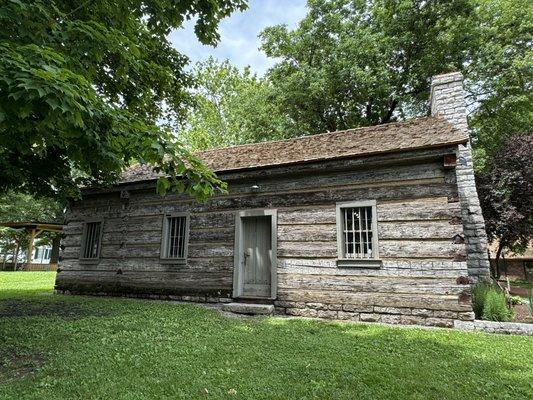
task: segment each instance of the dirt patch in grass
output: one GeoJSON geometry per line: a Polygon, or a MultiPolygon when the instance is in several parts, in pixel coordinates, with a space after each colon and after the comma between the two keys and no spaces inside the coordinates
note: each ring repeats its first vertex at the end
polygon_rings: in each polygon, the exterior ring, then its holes
{"type": "Polygon", "coordinates": [[[533,289],[530,289],[525,287],[515,286],[511,286],[509,291],[511,295],[517,295],[523,297],[527,297],[531,295],[533,295],[533,289]]]}
{"type": "Polygon", "coordinates": [[[516,322],[527,323],[533,323],[533,317],[527,304],[521,304],[514,306],[515,316],[515,318],[516,322]]]}
{"type": "Polygon", "coordinates": [[[57,317],[69,319],[75,319],[90,316],[106,316],[111,314],[109,312],[101,311],[94,308],[71,302],[55,301],[56,302],[31,300],[24,300],[14,299],[10,300],[0,301],[0,318],[13,317],[30,317],[34,316],[53,317],[57,317]]]}
{"type": "Polygon", "coordinates": [[[19,354],[15,352],[11,352],[6,355],[0,355],[0,382],[8,382],[22,379],[34,373],[38,368],[44,364],[45,360],[41,355],[35,354],[19,354]]]}

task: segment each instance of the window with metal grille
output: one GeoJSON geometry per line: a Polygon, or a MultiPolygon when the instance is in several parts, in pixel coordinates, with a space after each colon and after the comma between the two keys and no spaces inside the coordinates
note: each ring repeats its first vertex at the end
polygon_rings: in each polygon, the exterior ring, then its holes
{"type": "Polygon", "coordinates": [[[95,260],[99,258],[101,244],[102,224],[101,220],[96,222],[89,222],[85,223],[85,228],[84,232],[81,258],[89,260],[95,260]]]}
{"type": "Polygon", "coordinates": [[[343,264],[349,266],[363,265],[367,261],[372,264],[374,260],[378,260],[378,251],[377,230],[376,207],[375,201],[364,201],[362,202],[341,203],[337,204],[337,225],[338,247],[338,258],[342,261],[348,261],[343,264]]]}
{"type": "Polygon", "coordinates": [[[163,232],[162,255],[162,259],[181,260],[185,260],[187,256],[188,222],[188,217],[185,213],[180,215],[167,215],[164,219],[163,232]]]}

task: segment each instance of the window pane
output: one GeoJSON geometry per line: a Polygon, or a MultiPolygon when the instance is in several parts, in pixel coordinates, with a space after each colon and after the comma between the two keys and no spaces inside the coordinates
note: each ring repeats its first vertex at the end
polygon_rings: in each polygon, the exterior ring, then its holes
{"type": "Polygon", "coordinates": [[[370,205],[366,207],[347,207],[341,209],[342,227],[342,233],[341,240],[343,240],[342,247],[344,253],[343,258],[374,258],[374,253],[372,247],[373,234],[372,227],[373,209],[370,205]]]}
{"type": "Polygon", "coordinates": [[[178,217],[167,217],[166,224],[166,241],[165,258],[184,258],[185,256],[186,225],[186,216],[180,216],[178,217]]]}
{"type": "Polygon", "coordinates": [[[93,222],[89,223],[86,223],[85,240],[82,255],[83,253],[83,258],[98,258],[99,253],[100,243],[101,222],[93,222]]]}

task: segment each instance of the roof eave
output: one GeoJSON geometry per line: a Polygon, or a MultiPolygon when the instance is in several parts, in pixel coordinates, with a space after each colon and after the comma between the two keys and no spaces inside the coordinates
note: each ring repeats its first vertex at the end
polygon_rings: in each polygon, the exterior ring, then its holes
{"type": "MultiPolygon", "coordinates": [[[[304,164],[308,164],[316,162],[320,162],[332,160],[340,160],[345,159],[366,157],[376,155],[395,154],[405,152],[443,148],[468,143],[468,137],[464,137],[463,139],[442,143],[431,145],[419,146],[385,151],[367,152],[359,154],[346,155],[335,157],[331,157],[315,158],[307,160],[301,160],[290,162],[252,166],[248,167],[228,169],[218,170],[214,170],[215,173],[230,173],[251,171],[265,168],[269,168],[304,164]]],[[[145,183],[153,181],[157,181],[158,177],[154,177],[152,178],[119,182],[108,188],[83,188],[81,193],[92,194],[96,192],[102,193],[114,191],[114,189],[121,187],[126,187],[133,184],[145,183]]]]}

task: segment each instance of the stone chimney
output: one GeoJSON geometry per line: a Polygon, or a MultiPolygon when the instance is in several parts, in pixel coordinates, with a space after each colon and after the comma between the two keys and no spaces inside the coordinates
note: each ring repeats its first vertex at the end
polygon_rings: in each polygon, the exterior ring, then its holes
{"type": "MultiPolygon", "coordinates": [[[[490,267],[487,250],[487,239],[484,220],[480,206],[475,182],[471,146],[469,141],[465,146],[459,145],[457,157],[457,165],[456,169],[457,183],[462,214],[463,226],[466,244],[468,272],[471,282],[489,279],[490,275],[490,267]]],[[[463,76],[459,71],[435,76],[431,80],[431,91],[430,100],[432,117],[438,115],[446,119],[457,128],[467,134],[469,133],[466,115],[465,93],[463,86],[463,76]]]]}

